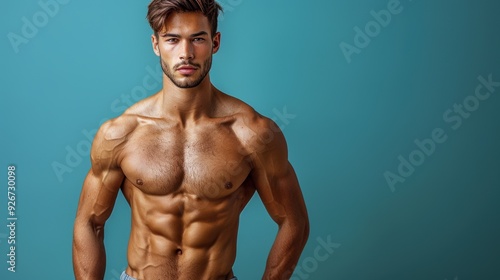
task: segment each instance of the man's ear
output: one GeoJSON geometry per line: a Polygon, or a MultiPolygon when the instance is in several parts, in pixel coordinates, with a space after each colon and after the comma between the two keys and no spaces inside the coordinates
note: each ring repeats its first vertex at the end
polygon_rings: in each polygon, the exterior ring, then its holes
{"type": "Polygon", "coordinates": [[[154,53],[158,56],[160,56],[159,48],[158,43],[158,38],[156,34],[155,34],[151,35],[151,37],[152,45],[154,53]]]}
{"type": "Polygon", "coordinates": [[[212,42],[212,52],[213,54],[217,53],[220,47],[221,34],[222,33],[218,32],[214,35],[212,42]]]}

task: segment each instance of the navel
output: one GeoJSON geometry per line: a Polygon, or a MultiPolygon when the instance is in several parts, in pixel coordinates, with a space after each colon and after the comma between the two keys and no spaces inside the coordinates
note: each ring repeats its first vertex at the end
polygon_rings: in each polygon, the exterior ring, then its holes
{"type": "Polygon", "coordinates": [[[182,255],[183,251],[182,253],[182,249],[177,249],[176,252],[177,255],[182,255]]]}
{"type": "Polygon", "coordinates": [[[229,190],[229,188],[230,190],[233,186],[232,182],[226,182],[225,184],[225,188],[229,190]]]}
{"type": "Polygon", "coordinates": [[[143,184],[143,183],[142,179],[137,179],[136,182],[137,185],[142,186],[143,184]]]}

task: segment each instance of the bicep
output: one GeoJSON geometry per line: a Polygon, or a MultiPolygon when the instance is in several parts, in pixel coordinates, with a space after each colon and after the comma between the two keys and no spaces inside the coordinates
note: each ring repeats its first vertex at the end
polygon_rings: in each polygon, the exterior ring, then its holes
{"type": "Polygon", "coordinates": [[[103,225],[111,214],[115,201],[123,180],[123,174],[117,170],[107,170],[97,173],[91,169],[87,175],[84,181],[77,211],[77,220],[80,219],[85,222],[91,222],[97,225],[103,225]]]}
{"type": "Polygon", "coordinates": [[[253,175],[257,191],[263,203],[270,215],[276,223],[281,224],[286,221],[297,222],[302,222],[307,221],[307,213],[305,204],[298,180],[294,170],[290,163],[287,160],[279,172],[274,172],[266,170],[264,166],[255,169],[253,175]]]}

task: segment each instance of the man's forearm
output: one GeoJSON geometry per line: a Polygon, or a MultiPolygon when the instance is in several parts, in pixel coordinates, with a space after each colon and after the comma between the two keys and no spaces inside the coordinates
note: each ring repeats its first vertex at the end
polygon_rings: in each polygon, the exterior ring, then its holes
{"type": "Polygon", "coordinates": [[[275,241],[272,247],[266,264],[266,268],[262,280],[281,280],[290,278],[299,259],[308,237],[309,231],[309,226],[307,222],[305,222],[299,225],[292,225],[285,223],[280,227],[275,241]]]}
{"type": "Polygon", "coordinates": [[[104,239],[103,227],[97,227],[93,226],[90,224],[80,225],[76,224],[75,227],[73,241],[73,265],[75,277],[76,280],[102,280],[104,277],[106,263],[106,259],[103,239],[104,239]]]}

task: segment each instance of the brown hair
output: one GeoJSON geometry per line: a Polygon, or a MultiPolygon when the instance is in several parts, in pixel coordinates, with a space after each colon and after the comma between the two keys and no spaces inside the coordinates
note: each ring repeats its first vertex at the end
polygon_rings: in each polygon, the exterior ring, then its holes
{"type": "Polygon", "coordinates": [[[207,17],[211,26],[212,37],[217,31],[217,22],[219,10],[222,11],[222,7],[218,3],[213,0],[152,0],[148,7],[147,19],[156,36],[165,26],[165,22],[169,15],[174,12],[200,12],[207,17]]]}

